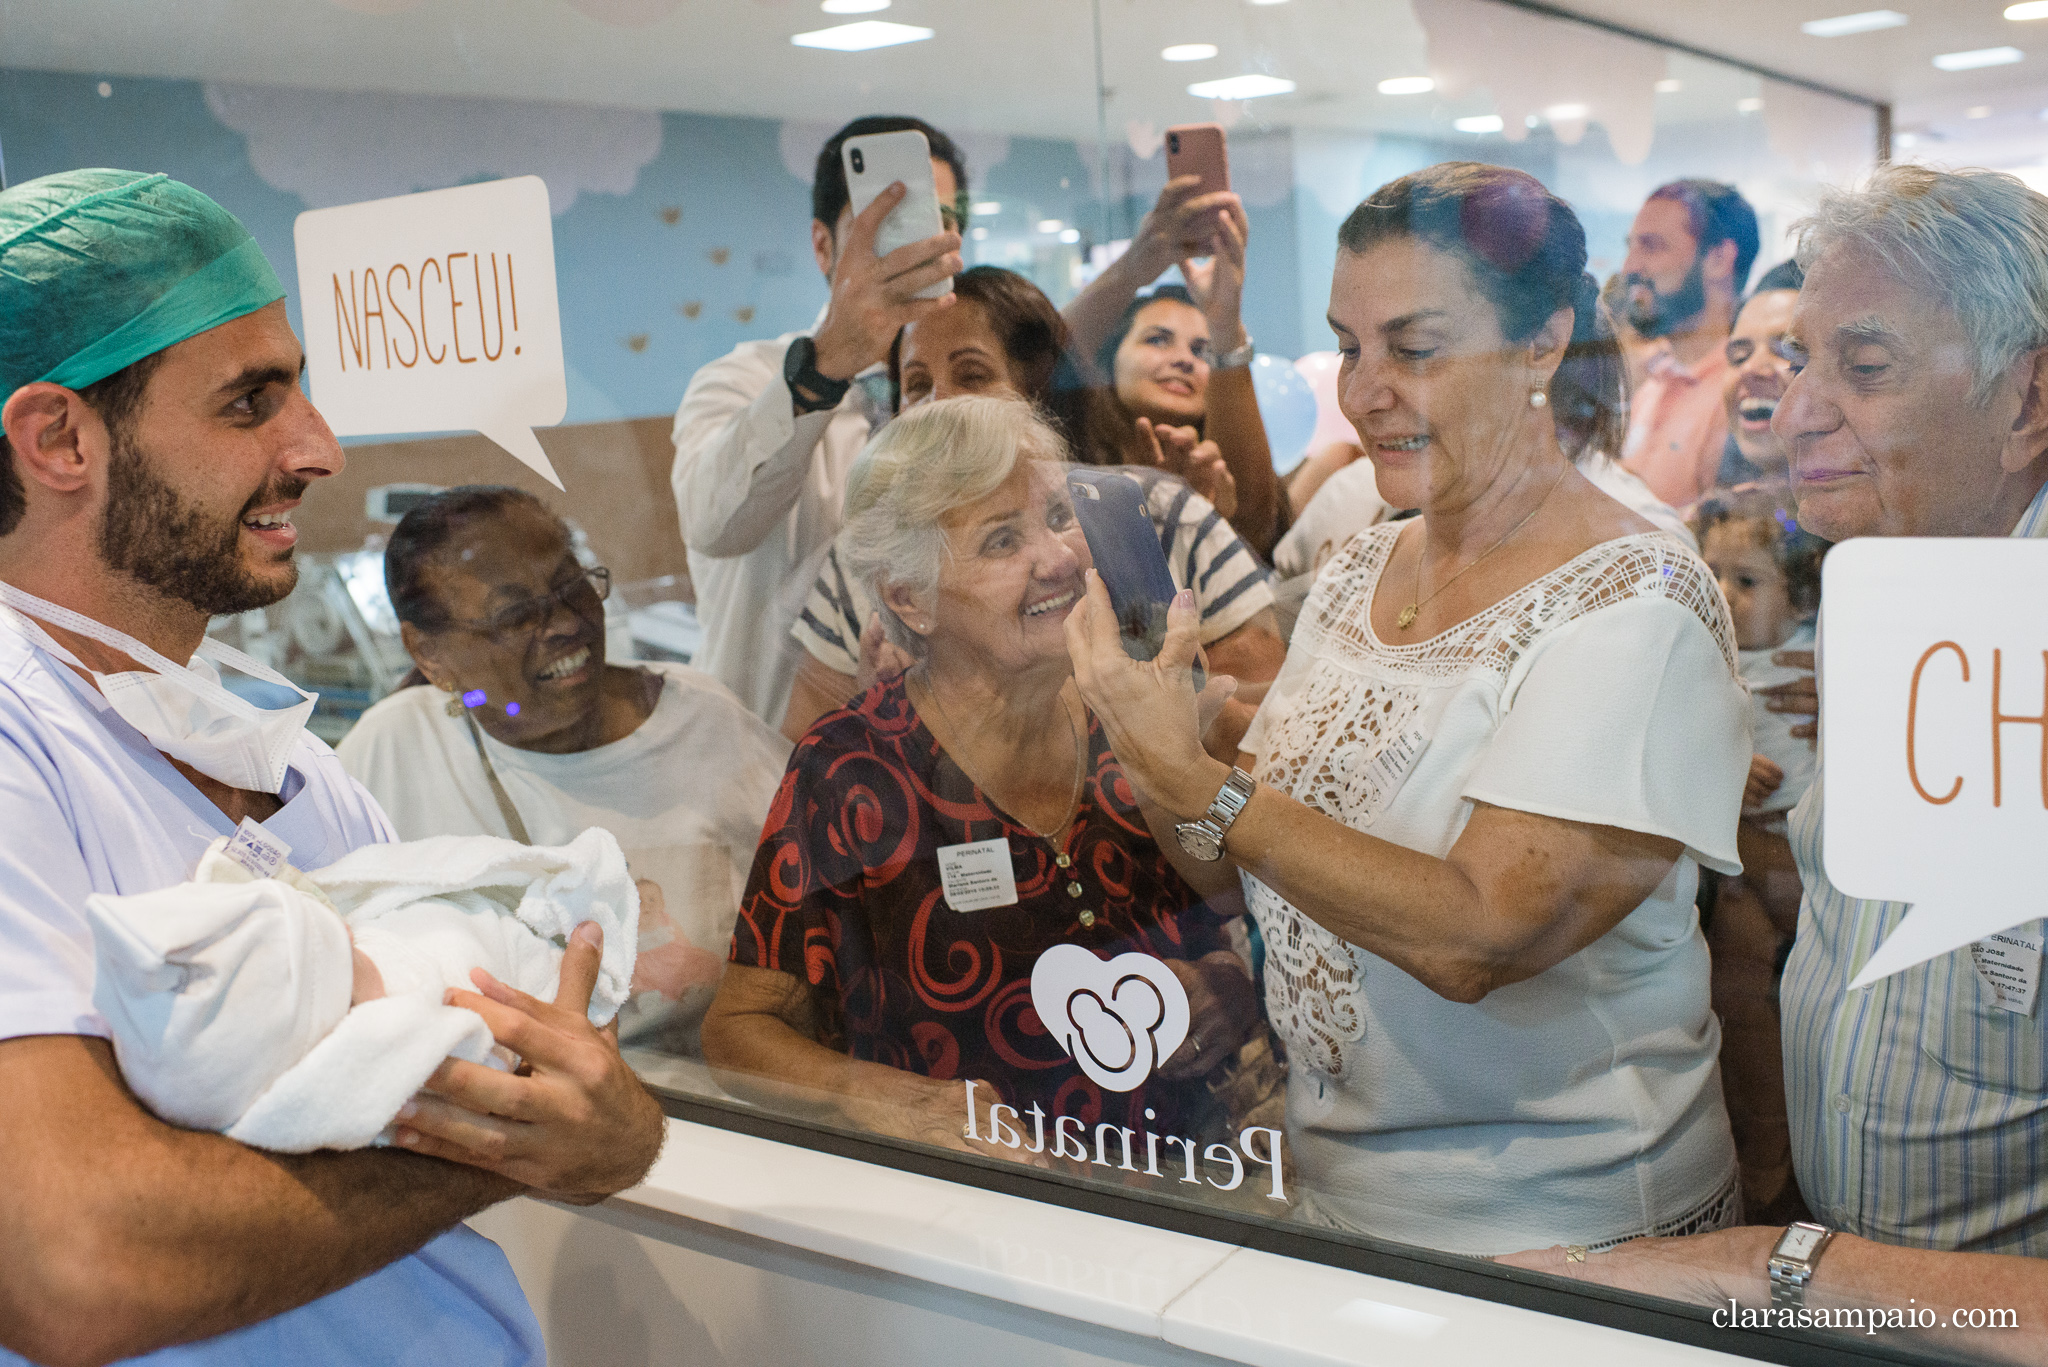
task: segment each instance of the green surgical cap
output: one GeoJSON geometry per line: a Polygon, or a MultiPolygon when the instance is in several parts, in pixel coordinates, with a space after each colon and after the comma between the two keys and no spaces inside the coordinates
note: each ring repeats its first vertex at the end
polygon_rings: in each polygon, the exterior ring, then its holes
{"type": "Polygon", "coordinates": [[[259,309],[285,296],[283,286],[246,227],[206,195],[165,175],[83,168],[30,180],[0,192],[0,401],[28,382],[45,381],[80,389],[176,343],[259,309]]]}

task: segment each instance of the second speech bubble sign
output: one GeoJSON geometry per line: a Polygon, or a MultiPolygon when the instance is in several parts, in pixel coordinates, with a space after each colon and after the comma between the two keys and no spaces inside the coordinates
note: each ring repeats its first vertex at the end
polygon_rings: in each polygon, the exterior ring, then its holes
{"type": "Polygon", "coordinates": [[[1822,650],[1825,866],[1830,880],[1851,897],[1912,903],[1905,920],[1878,946],[1851,984],[1858,987],[1969,945],[2003,1005],[2031,1009],[2041,945],[2031,933],[2004,934],[2043,917],[2037,863],[2048,842],[2048,541],[2021,539],[1923,539],[1864,537],[1832,549],[1824,566],[1822,650]]]}
{"type": "Polygon", "coordinates": [[[531,428],[558,424],[566,414],[567,396],[547,189],[539,177],[527,176],[306,212],[295,220],[295,245],[308,360],[316,405],[339,436],[476,429],[560,488],[561,483],[531,428]]]}

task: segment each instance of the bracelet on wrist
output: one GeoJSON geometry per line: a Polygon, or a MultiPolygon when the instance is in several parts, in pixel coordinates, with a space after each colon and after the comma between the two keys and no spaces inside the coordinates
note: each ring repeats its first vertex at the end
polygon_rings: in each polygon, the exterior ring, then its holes
{"type": "Polygon", "coordinates": [[[1250,365],[1256,353],[1254,342],[1249,333],[1240,329],[1243,340],[1240,345],[1226,352],[1212,353],[1210,363],[1212,371],[1242,368],[1250,365]]]}

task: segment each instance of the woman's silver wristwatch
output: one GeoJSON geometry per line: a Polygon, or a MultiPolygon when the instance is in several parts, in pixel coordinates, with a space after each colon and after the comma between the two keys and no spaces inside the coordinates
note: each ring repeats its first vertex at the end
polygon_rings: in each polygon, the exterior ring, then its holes
{"type": "Polygon", "coordinates": [[[1834,1235],[1834,1231],[1816,1223],[1800,1221],[1788,1225],[1773,1249],[1767,1264],[1773,1306],[1782,1309],[1796,1309],[1804,1306],[1806,1290],[1812,1279],[1819,1259],[1834,1235]]]}
{"type": "Polygon", "coordinates": [[[1234,767],[1203,817],[1195,821],[1177,824],[1175,831],[1179,844],[1193,858],[1207,862],[1219,860],[1222,856],[1225,837],[1255,789],[1257,781],[1241,770],[1234,767]]]}

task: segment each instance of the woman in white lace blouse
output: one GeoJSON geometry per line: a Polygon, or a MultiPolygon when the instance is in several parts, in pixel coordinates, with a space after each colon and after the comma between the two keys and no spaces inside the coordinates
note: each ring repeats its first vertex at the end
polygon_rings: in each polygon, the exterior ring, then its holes
{"type": "Polygon", "coordinates": [[[1192,693],[1193,613],[1184,605],[1161,659],[1140,665],[1122,654],[1100,582],[1067,625],[1079,683],[1129,775],[1156,806],[1147,816],[1197,888],[1241,880],[1266,942],[1267,1009],[1290,1048],[1289,1134],[1308,1217],[1395,1240],[1474,1254],[1716,1228],[1736,1219],[1735,1159],[1721,1092],[1705,950],[1692,905],[1700,866],[1732,873],[1750,730],[1725,607],[1710,571],[1686,548],[1592,486],[1569,459],[1621,425],[1621,362],[1597,318],[1582,229],[1569,207],[1520,171],[1451,162],[1391,182],[1343,224],[1329,312],[1343,358],[1339,392],[1389,502],[1422,515],[1366,529],[1323,569],[1234,771],[1201,752],[1197,713],[1219,705],[1228,681],[1192,693]]]}

